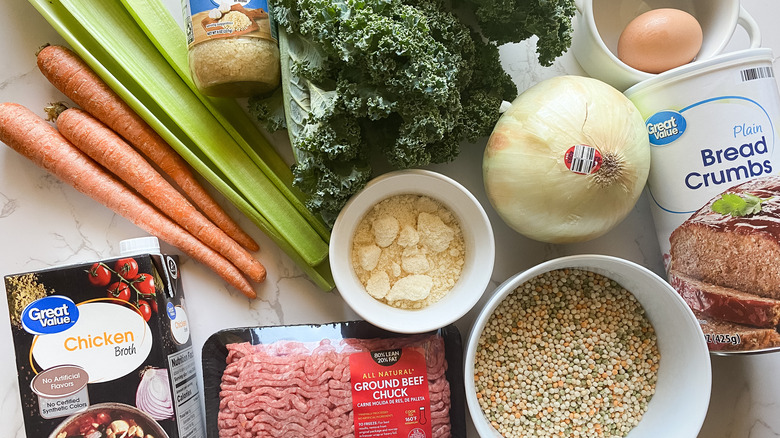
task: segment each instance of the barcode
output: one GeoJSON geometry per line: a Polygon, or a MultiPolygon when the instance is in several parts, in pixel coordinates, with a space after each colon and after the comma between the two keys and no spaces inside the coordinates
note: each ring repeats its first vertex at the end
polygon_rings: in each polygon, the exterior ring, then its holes
{"type": "Polygon", "coordinates": [[[741,78],[743,82],[752,80],[768,78],[773,78],[774,74],[771,67],[757,67],[753,68],[745,69],[740,72],[741,78]]]}
{"type": "Polygon", "coordinates": [[[575,145],[573,150],[570,170],[576,173],[589,174],[593,168],[596,162],[595,159],[595,148],[584,145],[575,145]]]}

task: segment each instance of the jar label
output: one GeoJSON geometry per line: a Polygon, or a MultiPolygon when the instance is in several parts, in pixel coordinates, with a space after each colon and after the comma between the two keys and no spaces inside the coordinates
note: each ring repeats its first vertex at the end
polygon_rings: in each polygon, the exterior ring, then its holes
{"type": "Polygon", "coordinates": [[[189,9],[186,22],[188,42],[190,46],[213,38],[250,37],[261,38],[276,42],[276,34],[273,21],[270,16],[267,0],[189,0],[189,9]]]}

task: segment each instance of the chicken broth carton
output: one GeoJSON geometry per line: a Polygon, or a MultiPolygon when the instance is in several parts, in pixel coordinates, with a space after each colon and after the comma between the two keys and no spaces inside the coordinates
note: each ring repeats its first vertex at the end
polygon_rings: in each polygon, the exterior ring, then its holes
{"type": "Polygon", "coordinates": [[[94,262],[4,276],[26,433],[28,437],[77,438],[126,437],[162,438],[199,438],[206,436],[201,410],[201,396],[196,373],[197,365],[190,337],[190,326],[186,313],[177,256],[159,254],[156,238],[122,241],[123,256],[94,262]],[[150,252],[129,254],[124,249],[140,242],[150,252]]]}

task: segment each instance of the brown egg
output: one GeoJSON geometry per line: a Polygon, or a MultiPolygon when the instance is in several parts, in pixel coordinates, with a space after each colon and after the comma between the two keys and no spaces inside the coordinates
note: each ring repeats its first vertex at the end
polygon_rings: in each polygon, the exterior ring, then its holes
{"type": "Polygon", "coordinates": [[[617,52],[618,58],[626,64],[636,69],[650,73],[659,73],[686,64],[694,59],[701,47],[703,38],[701,26],[693,16],[686,12],[677,9],[667,8],[662,8],[649,11],[640,15],[631,21],[625,28],[619,38],[617,52]]]}

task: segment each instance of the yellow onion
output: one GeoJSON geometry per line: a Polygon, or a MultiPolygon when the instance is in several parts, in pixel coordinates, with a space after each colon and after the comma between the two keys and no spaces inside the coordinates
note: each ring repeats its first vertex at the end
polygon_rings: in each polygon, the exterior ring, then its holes
{"type": "Polygon", "coordinates": [[[586,241],[603,235],[625,218],[635,205],[646,182],[650,164],[649,142],[643,119],[633,103],[616,89],[596,79],[577,76],[561,76],[542,81],[519,95],[498,121],[488,141],[483,160],[483,180],[489,200],[504,222],[521,234],[535,240],[553,243],[568,243],[586,241]]]}

